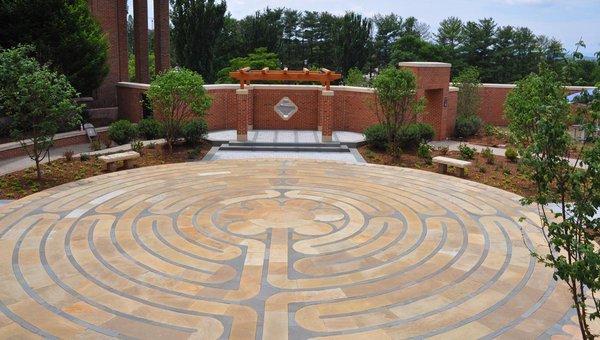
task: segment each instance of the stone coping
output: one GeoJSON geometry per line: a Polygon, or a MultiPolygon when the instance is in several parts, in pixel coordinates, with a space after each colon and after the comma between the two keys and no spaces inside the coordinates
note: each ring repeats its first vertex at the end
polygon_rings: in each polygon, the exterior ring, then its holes
{"type": "MultiPolygon", "coordinates": [[[[80,136],[86,136],[86,131],[75,130],[77,131],[73,131],[56,134],[54,138],[54,141],[80,136]]],[[[11,143],[0,144],[0,152],[18,148],[21,148],[21,142],[9,142],[11,143]]],[[[108,130],[108,127],[100,127],[95,129],[98,132],[104,132],[108,130]]],[[[31,145],[31,141],[27,141],[26,144],[31,145]]]]}
{"type": "Polygon", "coordinates": [[[451,68],[452,65],[450,63],[436,62],[400,62],[398,65],[401,67],[414,67],[433,68],[451,68]]]}

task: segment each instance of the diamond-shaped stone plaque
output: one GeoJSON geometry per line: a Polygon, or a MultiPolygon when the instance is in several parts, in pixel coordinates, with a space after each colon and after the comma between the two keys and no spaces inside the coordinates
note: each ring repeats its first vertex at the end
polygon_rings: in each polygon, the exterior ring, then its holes
{"type": "Polygon", "coordinates": [[[283,97],[275,106],[274,109],[277,114],[284,120],[288,120],[298,111],[298,107],[296,105],[292,100],[287,97],[283,97]]]}

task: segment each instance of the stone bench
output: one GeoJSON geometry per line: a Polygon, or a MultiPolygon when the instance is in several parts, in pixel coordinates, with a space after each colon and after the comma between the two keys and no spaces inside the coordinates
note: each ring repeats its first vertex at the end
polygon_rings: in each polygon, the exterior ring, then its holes
{"type": "Polygon", "coordinates": [[[459,170],[459,177],[464,177],[465,173],[465,168],[469,168],[472,164],[471,162],[467,161],[460,160],[447,157],[441,157],[439,156],[432,159],[433,163],[437,163],[439,167],[439,171],[444,174],[448,173],[447,172],[447,166],[451,166],[459,170]]]}
{"type": "Polygon", "coordinates": [[[98,159],[106,164],[106,169],[111,172],[115,170],[116,162],[123,161],[124,167],[128,169],[133,166],[133,161],[141,156],[139,153],[134,151],[130,151],[102,156],[101,155],[98,159]]]}

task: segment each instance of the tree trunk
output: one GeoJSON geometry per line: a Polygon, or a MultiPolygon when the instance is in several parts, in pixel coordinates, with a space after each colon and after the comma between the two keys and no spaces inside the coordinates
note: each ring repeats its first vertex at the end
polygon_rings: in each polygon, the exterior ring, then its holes
{"type": "Polygon", "coordinates": [[[42,177],[41,169],[40,164],[40,160],[37,158],[35,159],[36,165],[37,179],[39,183],[41,181],[42,177]]]}

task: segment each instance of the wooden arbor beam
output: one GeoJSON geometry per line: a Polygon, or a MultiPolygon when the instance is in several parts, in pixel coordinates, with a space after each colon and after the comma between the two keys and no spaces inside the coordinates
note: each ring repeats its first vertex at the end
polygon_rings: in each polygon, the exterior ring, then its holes
{"type": "Polygon", "coordinates": [[[320,71],[311,71],[307,69],[300,71],[291,71],[286,68],[283,70],[270,70],[267,68],[260,70],[252,70],[248,67],[229,73],[230,77],[239,81],[242,89],[253,81],[281,81],[320,82],[328,91],[330,88],[331,82],[342,78],[341,74],[325,69],[321,69],[320,71]]]}

